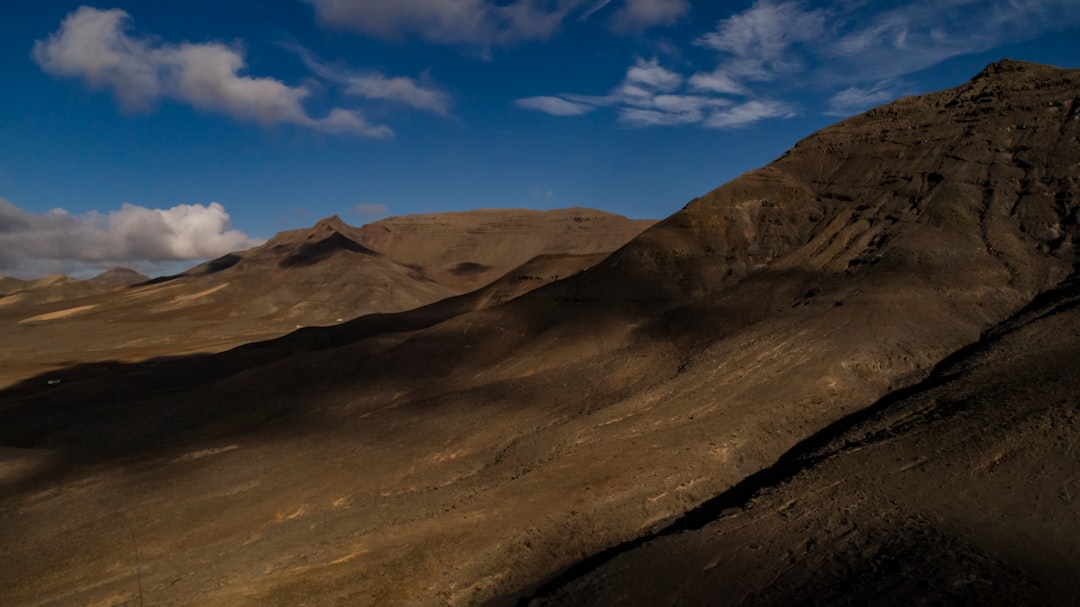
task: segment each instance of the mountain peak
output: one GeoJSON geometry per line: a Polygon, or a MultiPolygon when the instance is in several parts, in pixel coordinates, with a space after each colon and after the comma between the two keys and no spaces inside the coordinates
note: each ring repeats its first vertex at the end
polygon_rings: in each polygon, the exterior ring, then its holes
{"type": "Polygon", "coordinates": [[[1023,82],[1030,80],[1034,84],[1041,86],[1050,84],[1044,81],[1046,77],[1055,72],[1067,72],[1068,70],[1049,65],[1016,60],[1005,58],[989,64],[971,79],[970,83],[977,83],[986,81],[1023,82]]]}
{"type": "Polygon", "coordinates": [[[355,229],[346,223],[336,214],[329,217],[321,219],[313,227],[312,231],[320,235],[326,232],[346,232],[355,229]]]}
{"type": "Polygon", "coordinates": [[[124,267],[115,267],[100,273],[88,280],[92,283],[113,286],[125,286],[140,283],[149,280],[148,277],[132,269],[124,267]]]}
{"type": "Polygon", "coordinates": [[[1033,63],[1005,58],[989,64],[975,76],[976,79],[987,76],[997,74],[1030,70],[1036,68],[1045,68],[1045,66],[1033,63]]]}

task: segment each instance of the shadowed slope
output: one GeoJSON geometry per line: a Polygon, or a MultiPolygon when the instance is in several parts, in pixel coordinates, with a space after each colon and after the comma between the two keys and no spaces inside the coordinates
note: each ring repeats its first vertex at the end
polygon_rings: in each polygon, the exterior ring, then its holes
{"type": "MultiPolygon", "coordinates": [[[[614,249],[652,223],[583,209],[550,212],[511,210],[453,214],[439,234],[424,239],[385,240],[392,250],[406,250],[416,244],[426,265],[397,260],[360,243],[364,230],[347,225],[336,216],[322,220],[310,229],[283,232],[259,247],[222,256],[176,276],[152,280],[121,291],[114,290],[119,283],[131,281],[132,276],[115,272],[86,282],[54,277],[48,285],[0,298],[0,339],[9,347],[0,354],[0,385],[75,362],[143,360],[154,356],[221,351],[243,343],[277,337],[302,326],[336,324],[367,313],[408,310],[479,288],[542,252],[563,255],[614,249]],[[478,244],[497,248],[496,257],[478,257],[488,263],[474,272],[459,254],[478,244]],[[601,218],[584,228],[572,218],[601,218]],[[508,248],[515,253],[499,257],[508,248]]],[[[384,219],[407,233],[413,217],[384,219]]],[[[441,216],[420,216],[414,221],[427,226],[441,216]]],[[[519,285],[539,286],[539,281],[519,285]]]]}
{"type": "Polygon", "coordinates": [[[1080,509],[1076,508],[1080,489],[1080,413],[1077,402],[1080,380],[1073,369],[1080,354],[1080,277],[1074,277],[939,366],[927,381],[876,404],[870,416],[861,414],[812,437],[772,466],[663,530],[617,549],[565,576],[528,604],[589,605],[622,604],[759,605],[1066,604],[1080,601],[1080,509]]]}
{"type": "Polygon", "coordinates": [[[799,442],[903,386],[919,382],[940,361],[1068,275],[1077,259],[1071,245],[1076,236],[1080,80],[1076,71],[1004,62],[957,89],[895,103],[812,135],[771,166],[745,175],[692,203],[592,268],[500,304],[475,310],[461,298],[402,314],[374,316],[219,355],[161,364],[147,394],[120,369],[90,379],[92,387],[27,385],[11,408],[0,408],[9,436],[32,436],[18,445],[21,467],[7,478],[12,495],[0,503],[0,559],[14,564],[2,573],[7,602],[47,599],[76,604],[109,599],[210,605],[379,604],[469,605],[496,599],[514,600],[584,557],[657,530],[774,462],[799,442]],[[130,548],[115,537],[136,538],[139,561],[130,548]],[[886,122],[894,144],[879,141],[886,122]]]}

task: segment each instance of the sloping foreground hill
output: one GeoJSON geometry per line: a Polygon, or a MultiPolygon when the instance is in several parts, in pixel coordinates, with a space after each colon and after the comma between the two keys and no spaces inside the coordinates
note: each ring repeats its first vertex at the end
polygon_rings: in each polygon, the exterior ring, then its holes
{"type": "Polygon", "coordinates": [[[679,517],[771,465],[803,440],[907,385],[923,381],[934,366],[1060,283],[1075,268],[1080,202],[1080,73],[1003,60],[958,89],[899,101],[814,134],[768,167],[747,174],[702,197],[587,271],[481,310],[464,296],[401,314],[373,315],[216,355],[123,366],[73,368],[58,386],[31,380],[0,394],[0,444],[7,446],[5,496],[0,503],[0,598],[11,604],[122,602],[213,605],[380,604],[458,605],[516,601],[583,558],[664,529],[679,517]]]}
{"type": "Polygon", "coordinates": [[[336,324],[363,314],[404,311],[470,291],[489,283],[538,256],[547,255],[550,272],[519,283],[515,288],[533,288],[559,277],[574,273],[597,261],[596,252],[611,252],[654,223],[588,209],[577,208],[548,211],[511,209],[389,218],[357,229],[334,217],[322,220],[312,228],[283,232],[259,247],[227,254],[176,276],[150,281],[134,281],[135,274],[113,271],[83,282],[60,276],[22,284],[20,289],[0,299],[0,385],[77,362],[142,360],[150,357],[225,350],[243,343],[278,337],[302,326],[336,324]],[[366,238],[367,231],[379,234],[377,239],[366,238]],[[554,265],[551,256],[564,256],[554,265]]]}
{"type": "Polygon", "coordinates": [[[1072,605],[1080,602],[1080,380],[1080,274],[1075,276],[937,367],[925,382],[900,392],[804,441],[780,460],[657,533],[633,541],[577,565],[543,591],[531,604],[586,605],[630,604],[881,605],[941,604],[1072,605]]]}

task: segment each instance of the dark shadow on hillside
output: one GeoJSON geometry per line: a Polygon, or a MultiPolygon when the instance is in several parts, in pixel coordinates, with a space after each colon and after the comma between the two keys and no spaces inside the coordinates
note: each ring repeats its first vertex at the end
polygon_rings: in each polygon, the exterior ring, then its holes
{"type": "Polygon", "coordinates": [[[279,266],[284,268],[310,266],[330,256],[339,251],[346,251],[371,256],[380,255],[374,251],[339,233],[335,233],[323,239],[313,243],[306,243],[302,245],[294,252],[279,262],[279,266]]]}
{"type": "Polygon", "coordinates": [[[493,269],[489,266],[472,262],[462,262],[457,264],[451,269],[451,273],[457,276],[463,276],[483,273],[493,269]]]}
{"type": "Polygon", "coordinates": [[[211,274],[219,272],[235,266],[241,259],[241,257],[235,254],[230,253],[215,259],[207,263],[205,274],[211,274]]]}
{"type": "Polygon", "coordinates": [[[367,315],[337,326],[304,328],[276,339],[244,345],[222,353],[159,358],[137,363],[102,362],[76,365],[30,378],[0,392],[0,446],[50,450],[57,455],[54,466],[34,479],[20,481],[20,486],[53,479],[71,467],[132,460],[144,454],[177,452],[187,446],[226,437],[303,433],[326,423],[311,396],[360,394],[369,387],[392,382],[410,389],[427,384],[436,394],[466,356],[494,362],[547,329],[569,323],[570,331],[588,331],[596,324],[592,320],[639,313],[615,298],[569,304],[559,297],[562,287],[548,294],[533,292],[506,303],[478,311],[493,284],[476,291],[405,312],[367,315]],[[446,329],[411,335],[476,310],[478,315],[446,329]]]}
{"type": "Polygon", "coordinates": [[[177,274],[152,278],[146,281],[130,285],[126,288],[132,289],[140,287],[150,286],[165,283],[182,278],[188,275],[186,272],[177,274]]]}
{"type": "MultiPolygon", "coordinates": [[[[583,559],[538,585],[491,601],[489,605],[503,605],[512,602],[515,595],[519,607],[544,603],[565,588],[618,558],[658,539],[700,529],[720,519],[725,513],[744,508],[752,499],[839,454],[860,449],[868,445],[893,438],[895,434],[891,429],[863,435],[856,431],[899,404],[949,383],[958,377],[960,369],[981,353],[988,351],[1005,336],[1041,319],[1067,312],[1080,305],[1080,272],[1075,272],[1055,288],[1041,294],[1025,307],[983,335],[981,339],[960,349],[941,360],[924,381],[889,393],[872,405],[841,418],[801,441],[787,451],[772,465],[746,477],[742,481],[685,513],[661,529],[618,544],[583,559]]],[[[936,422],[967,410],[965,402],[947,402],[923,416],[923,423],[936,422]]],[[[905,546],[908,551],[932,553],[931,544],[905,546]]],[[[905,580],[902,575],[887,570],[886,574],[905,580]]],[[[910,604],[901,601],[886,604],[910,604]]]]}

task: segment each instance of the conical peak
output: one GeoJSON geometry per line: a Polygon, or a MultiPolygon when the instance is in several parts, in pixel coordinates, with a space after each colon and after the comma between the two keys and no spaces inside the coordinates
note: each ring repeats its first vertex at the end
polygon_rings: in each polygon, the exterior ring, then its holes
{"type": "Polygon", "coordinates": [[[322,233],[334,231],[340,232],[352,229],[352,227],[345,223],[339,216],[335,214],[333,216],[319,220],[315,225],[313,229],[315,232],[322,233]]]}

